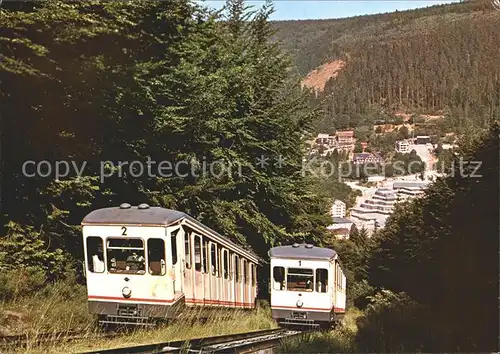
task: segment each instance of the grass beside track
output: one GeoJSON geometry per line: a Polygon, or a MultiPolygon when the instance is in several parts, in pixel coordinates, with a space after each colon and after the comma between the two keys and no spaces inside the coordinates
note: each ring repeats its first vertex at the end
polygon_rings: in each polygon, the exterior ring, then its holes
{"type": "Polygon", "coordinates": [[[174,341],[195,338],[239,333],[257,330],[276,328],[275,324],[270,318],[269,310],[259,308],[254,311],[236,310],[228,310],[222,309],[210,312],[207,317],[202,311],[193,311],[184,318],[177,320],[173,323],[158,327],[154,329],[142,329],[121,335],[113,339],[100,338],[94,333],[89,333],[84,339],[63,343],[50,343],[38,345],[33,345],[25,349],[14,349],[11,353],[31,353],[35,354],[50,353],[78,353],[99,350],[170,341],[174,341]],[[206,317],[204,323],[194,323],[190,317],[194,314],[206,317]]]}
{"type": "Polygon", "coordinates": [[[71,286],[62,283],[52,285],[35,295],[0,303],[0,335],[14,335],[27,334],[29,338],[26,344],[23,348],[13,346],[0,349],[2,354],[9,353],[45,353],[76,353],[121,347],[212,336],[233,334],[251,331],[277,328],[276,324],[271,318],[270,308],[266,307],[258,307],[255,311],[241,310],[213,309],[209,310],[198,308],[187,310],[178,321],[152,329],[137,330],[125,333],[113,338],[99,338],[100,332],[96,322],[96,317],[88,314],[86,291],[84,286],[72,284],[71,286]],[[40,343],[35,336],[39,333],[64,332],[72,332],[76,330],[80,332],[82,339],[67,341],[62,340],[40,343]],[[196,322],[196,318],[204,318],[204,322],[196,322]]]}
{"type": "Polygon", "coordinates": [[[278,353],[353,353],[357,352],[354,339],[357,331],[356,320],[362,313],[357,308],[352,308],[347,311],[341,325],[337,328],[329,331],[321,332],[310,332],[304,333],[298,336],[283,340],[282,344],[273,352],[278,353]]]}

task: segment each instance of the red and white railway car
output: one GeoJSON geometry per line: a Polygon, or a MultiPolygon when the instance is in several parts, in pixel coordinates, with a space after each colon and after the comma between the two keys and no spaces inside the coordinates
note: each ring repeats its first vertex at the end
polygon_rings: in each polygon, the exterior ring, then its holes
{"type": "Polygon", "coordinates": [[[273,318],[281,324],[286,325],[329,327],[337,322],[344,316],[346,307],[346,279],[337,253],[332,249],[316,247],[308,244],[294,244],[289,246],[274,247],[269,252],[271,263],[271,306],[273,318]]]}
{"type": "Polygon", "coordinates": [[[238,245],[182,212],[142,204],[137,207],[123,204],[118,207],[95,210],[82,220],[89,309],[91,313],[99,314],[103,323],[127,323],[142,322],[152,318],[170,318],[174,316],[174,306],[219,306],[237,308],[254,308],[257,289],[256,268],[260,260],[254,253],[238,245]]]}

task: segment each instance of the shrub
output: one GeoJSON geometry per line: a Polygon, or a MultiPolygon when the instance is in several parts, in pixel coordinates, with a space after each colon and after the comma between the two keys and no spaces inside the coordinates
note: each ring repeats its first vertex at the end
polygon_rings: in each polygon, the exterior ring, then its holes
{"type": "Polygon", "coordinates": [[[50,250],[43,238],[42,234],[34,230],[33,226],[22,225],[11,221],[6,226],[7,231],[6,236],[0,239],[0,271],[25,269],[30,268],[36,268],[47,273],[47,278],[54,278],[63,273],[66,259],[61,249],[50,250]]]}
{"type": "Polygon", "coordinates": [[[385,352],[420,351],[424,348],[429,347],[429,342],[432,338],[431,332],[427,318],[428,311],[425,307],[412,300],[409,296],[404,293],[394,293],[387,290],[383,290],[373,296],[369,297],[370,303],[367,307],[364,315],[357,320],[358,332],[356,336],[356,341],[358,346],[361,351],[379,352],[385,352]]]}
{"type": "Polygon", "coordinates": [[[32,293],[42,288],[46,281],[46,276],[44,271],[38,268],[32,267],[22,267],[16,270],[11,270],[0,272],[0,300],[10,300],[15,299],[26,294],[32,293]]]}

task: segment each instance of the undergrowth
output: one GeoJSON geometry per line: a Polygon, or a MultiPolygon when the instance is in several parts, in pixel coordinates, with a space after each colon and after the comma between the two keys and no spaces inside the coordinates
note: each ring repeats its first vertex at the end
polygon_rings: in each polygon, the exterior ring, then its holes
{"type": "Polygon", "coordinates": [[[316,332],[308,332],[283,340],[280,346],[276,348],[275,353],[333,353],[337,352],[346,353],[350,353],[357,352],[355,341],[355,336],[357,331],[356,322],[356,318],[360,316],[361,312],[357,308],[352,308],[347,311],[341,325],[334,329],[328,331],[316,332]]]}

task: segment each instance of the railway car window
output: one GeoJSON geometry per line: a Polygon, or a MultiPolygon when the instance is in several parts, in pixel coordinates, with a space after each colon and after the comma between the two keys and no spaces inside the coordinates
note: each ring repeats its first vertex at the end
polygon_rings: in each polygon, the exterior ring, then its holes
{"type": "Polygon", "coordinates": [[[101,237],[92,236],[87,238],[86,242],[87,250],[87,259],[88,271],[96,273],[103,273],[105,269],[104,256],[104,252],[103,241],[101,237]]]}
{"type": "Polygon", "coordinates": [[[246,260],[243,260],[243,282],[246,284],[248,284],[248,264],[246,260]]]}
{"type": "Polygon", "coordinates": [[[213,243],[210,244],[211,262],[211,273],[213,276],[217,276],[218,275],[218,271],[217,252],[217,246],[213,243]]]}
{"type": "Polygon", "coordinates": [[[187,269],[191,269],[191,233],[186,230],[185,231],[185,257],[186,267],[187,269]]]}
{"type": "Polygon", "coordinates": [[[148,256],[148,263],[149,273],[153,275],[164,275],[166,271],[165,248],[165,243],[163,239],[156,238],[152,238],[147,240],[148,256]]]}
{"type": "Polygon", "coordinates": [[[326,269],[316,269],[316,291],[322,293],[326,293],[328,289],[328,270],[326,269]]]}
{"type": "Polygon", "coordinates": [[[208,259],[208,240],[204,239],[203,240],[203,255],[202,262],[203,268],[202,266],[203,272],[203,273],[207,273],[208,271],[207,265],[208,259]]]}
{"type": "Polygon", "coordinates": [[[227,250],[223,250],[223,273],[224,279],[228,279],[229,273],[229,251],[227,250]]]}
{"type": "Polygon", "coordinates": [[[229,279],[232,280],[233,280],[234,273],[233,266],[233,253],[229,253],[229,251],[228,250],[229,267],[229,279]]]}
{"type": "Polygon", "coordinates": [[[178,258],[177,249],[177,237],[179,230],[179,228],[171,233],[171,247],[172,261],[172,265],[176,265],[177,263],[178,258]]]}
{"type": "Polygon", "coordinates": [[[195,270],[198,271],[202,271],[202,258],[201,241],[201,237],[199,236],[195,236],[194,247],[194,254],[195,270]]]}
{"type": "Polygon", "coordinates": [[[235,257],[235,280],[236,282],[240,282],[240,265],[239,258],[236,254],[235,257]]]}
{"type": "Polygon", "coordinates": [[[273,269],[273,289],[276,290],[285,290],[285,271],[284,267],[276,266],[273,269]]]}
{"type": "Polygon", "coordinates": [[[107,249],[108,269],[110,273],[139,274],[145,274],[146,265],[144,243],[142,239],[107,238],[107,249]]]}
{"type": "Polygon", "coordinates": [[[217,260],[218,270],[217,275],[218,277],[222,277],[222,271],[223,273],[222,266],[222,259],[221,254],[222,256],[222,250],[220,246],[217,249],[217,260]]]}
{"type": "Polygon", "coordinates": [[[294,291],[300,291],[313,292],[313,270],[304,268],[288,268],[287,275],[287,290],[294,291]]]}

